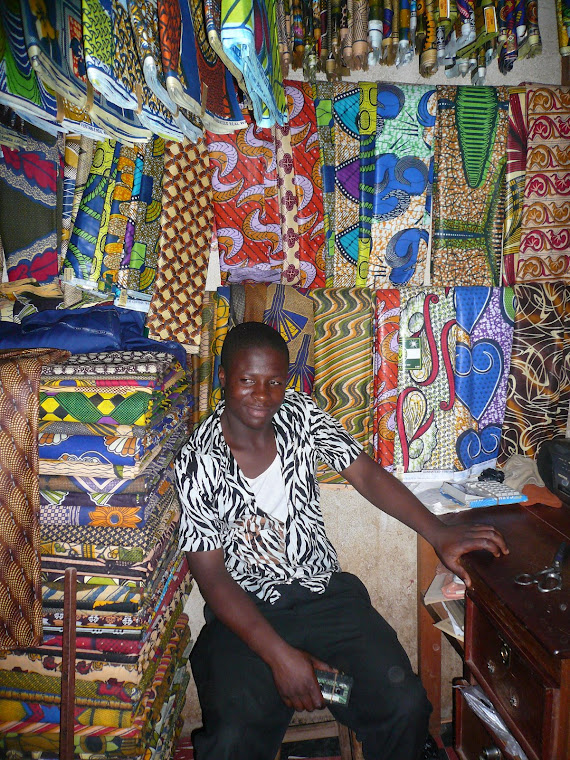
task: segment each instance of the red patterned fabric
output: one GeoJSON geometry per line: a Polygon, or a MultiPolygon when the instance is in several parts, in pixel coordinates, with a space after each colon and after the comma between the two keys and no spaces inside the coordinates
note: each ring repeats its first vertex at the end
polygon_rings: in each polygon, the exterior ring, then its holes
{"type": "Polygon", "coordinates": [[[387,470],[393,470],[394,460],[394,442],[396,427],[396,411],[398,391],[399,331],[400,307],[400,292],[395,290],[377,290],[374,339],[374,405],[373,428],[374,458],[387,470]]]}

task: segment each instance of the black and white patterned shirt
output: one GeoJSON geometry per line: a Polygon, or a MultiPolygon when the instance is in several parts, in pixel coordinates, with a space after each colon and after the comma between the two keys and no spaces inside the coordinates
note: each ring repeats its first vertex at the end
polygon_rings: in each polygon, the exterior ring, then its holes
{"type": "Polygon", "coordinates": [[[268,516],[258,504],[223,436],[220,419],[225,403],[220,402],[212,415],[197,428],[179,454],[175,465],[176,479],[182,507],[180,550],[195,552],[223,548],[226,567],[229,573],[241,587],[272,603],[281,596],[276,586],[294,581],[318,593],[324,592],[332,573],[340,569],[336,553],[326,535],[320,507],[320,494],[316,474],[317,462],[322,461],[337,471],[345,470],[357,457],[363,449],[331,415],[324,412],[305,394],[287,390],[284,401],[272,420],[288,503],[288,516],[285,524],[268,516]]]}

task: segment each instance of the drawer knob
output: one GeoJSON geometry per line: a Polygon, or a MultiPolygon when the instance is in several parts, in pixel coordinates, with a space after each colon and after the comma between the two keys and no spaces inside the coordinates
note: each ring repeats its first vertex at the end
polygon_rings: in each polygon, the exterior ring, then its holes
{"type": "Polygon", "coordinates": [[[511,649],[509,645],[505,642],[503,642],[500,648],[499,653],[501,661],[507,669],[510,665],[511,653],[511,649]]]}
{"type": "Polygon", "coordinates": [[[498,747],[494,746],[489,746],[491,747],[484,748],[479,756],[479,760],[501,760],[503,756],[501,752],[498,747]]]}
{"type": "Polygon", "coordinates": [[[495,672],[496,668],[496,666],[493,660],[488,660],[487,664],[487,668],[489,672],[489,673],[493,674],[495,672]]]}
{"type": "Polygon", "coordinates": [[[517,695],[515,694],[511,694],[510,698],[509,696],[509,701],[510,705],[514,708],[518,708],[519,704],[519,700],[517,695]]]}

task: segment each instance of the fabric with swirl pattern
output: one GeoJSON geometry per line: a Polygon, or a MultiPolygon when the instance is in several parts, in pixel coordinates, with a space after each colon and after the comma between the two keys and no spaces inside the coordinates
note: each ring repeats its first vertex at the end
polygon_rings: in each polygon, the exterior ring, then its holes
{"type": "Polygon", "coordinates": [[[570,281],[570,88],[541,86],[527,86],[526,98],[528,135],[527,142],[525,191],[524,195],[520,249],[517,263],[516,282],[522,283],[570,281]]]}
{"type": "Polygon", "coordinates": [[[570,324],[568,318],[570,311],[570,288],[563,283],[516,284],[514,288],[516,308],[511,361],[499,464],[504,464],[511,455],[518,454],[531,458],[535,458],[543,442],[557,436],[565,436],[570,400],[570,354],[568,347],[570,340],[570,324]]]}
{"type": "Polygon", "coordinates": [[[490,286],[499,284],[499,268],[502,249],[502,230],[504,214],[504,173],[505,169],[509,95],[507,87],[448,86],[437,86],[438,102],[435,142],[435,180],[433,190],[433,221],[431,263],[431,283],[437,286],[469,285],[490,286]]]}
{"type": "Polygon", "coordinates": [[[400,294],[398,290],[377,290],[374,320],[373,376],[374,406],[373,429],[374,458],[388,471],[392,471],[394,467],[394,443],[396,427],[396,410],[398,381],[400,294]]]}
{"type": "MultiPolygon", "coordinates": [[[[321,409],[332,414],[363,447],[367,453],[372,453],[373,420],[372,415],[372,336],[374,309],[374,295],[368,288],[329,288],[310,291],[314,303],[315,337],[315,380],[313,393],[315,401],[321,409]]],[[[344,483],[343,477],[321,465],[319,469],[319,481],[329,483],[344,483]]]]}
{"type": "Polygon", "coordinates": [[[458,287],[454,289],[457,320],[457,334],[455,364],[455,382],[456,402],[455,406],[456,452],[456,469],[469,471],[473,466],[488,463],[492,467],[499,453],[499,445],[504,415],[511,353],[514,319],[513,289],[509,288],[458,287]]]}
{"type": "Polygon", "coordinates": [[[325,244],[325,274],[327,286],[332,286],[334,279],[334,250],[335,228],[335,159],[333,106],[334,92],[332,83],[318,81],[313,86],[315,97],[315,108],[319,141],[323,199],[325,244]]]}
{"type": "Polygon", "coordinates": [[[379,83],[377,94],[378,103],[373,172],[373,191],[367,201],[372,204],[371,247],[368,267],[362,274],[363,280],[369,287],[386,288],[405,286],[422,286],[429,275],[428,247],[431,218],[430,213],[436,107],[436,93],[433,87],[417,85],[391,85],[379,83]]]}
{"type": "Polygon", "coordinates": [[[401,358],[398,373],[398,398],[396,415],[397,431],[394,450],[394,465],[406,472],[418,472],[422,470],[453,471],[455,459],[455,422],[454,411],[455,395],[452,352],[455,345],[456,323],[453,290],[445,288],[409,288],[401,290],[400,333],[401,358]]]}

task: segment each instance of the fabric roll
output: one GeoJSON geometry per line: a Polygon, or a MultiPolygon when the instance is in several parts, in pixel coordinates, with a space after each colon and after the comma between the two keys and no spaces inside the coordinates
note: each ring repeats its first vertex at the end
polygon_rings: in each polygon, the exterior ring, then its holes
{"type": "Polygon", "coordinates": [[[274,128],[277,148],[286,133],[290,141],[292,166],[288,160],[278,160],[278,186],[280,190],[282,213],[294,210],[294,224],[288,228],[284,235],[289,241],[295,240],[298,245],[298,265],[301,272],[297,283],[289,277],[289,268],[284,266],[282,284],[298,284],[302,287],[321,287],[325,285],[323,195],[317,124],[312,89],[308,83],[285,81],[285,90],[288,106],[288,125],[274,128]],[[294,186],[292,195],[283,192],[284,182],[279,181],[290,176],[294,186]]]}
{"type": "Polygon", "coordinates": [[[63,179],[62,225],[62,234],[58,257],[59,264],[63,264],[67,251],[67,247],[71,232],[73,206],[81,145],[81,138],[76,135],[65,135],[63,179]]]}
{"type": "Polygon", "coordinates": [[[504,415],[513,336],[514,314],[513,292],[511,288],[460,287],[455,289],[456,318],[458,326],[455,363],[456,423],[456,469],[468,470],[485,462],[493,467],[499,452],[499,446],[504,415]]]}
{"type": "Polygon", "coordinates": [[[341,82],[336,82],[334,88],[333,114],[334,118],[335,177],[335,253],[333,286],[337,287],[352,286],[356,283],[356,269],[358,258],[359,202],[359,179],[360,137],[358,123],[360,89],[358,85],[341,82]]]}
{"type": "Polygon", "coordinates": [[[509,97],[509,121],[507,139],[507,152],[505,204],[505,216],[503,238],[502,281],[504,285],[515,285],[520,250],[523,208],[526,174],[527,139],[526,96],[526,87],[519,88],[510,88],[509,97]]]}
{"type": "MultiPolygon", "coordinates": [[[[374,295],[367,288],[335,288],[331,289],[315,289],[309,293],[315,305],[315,369],[314,398],[320,407],[335,416],[363,447],[365,451],[371,453],[372,433],[372,335],[374,304],[374,295]]],[[[319,478],[321,482],[344,482],[341,476],[335,472],[321,468],[319,478]]]]}
{"type": "Polygon", "coordinates": [[[138,105],[136,96],[123,86],[114,69],[114,28],[113,9],[111,0],[87,0],[81,3],[82,13],[83,40],[86,74],[93,87],[122,108],[131,109],[136,109],[138,105]]]}
{"type": "Polygon", "coordinates": [[[558,38],[560,56],[570,56],[570,9],[567,2],[564,0],[555,0],[556,10],[556,15],[558,38]]]}
{"type": "Polygon", "coordinates": [[[396,414],[397,433],[394,450],[394,462],[396,469],[405,472],[418,472],[422,470],[450,471],[454,469],[455,457],[455,420],[454,413],[455,395],[452,351],[455,345],[456,326],[453,290],[441,288],[420,289],[410,288],[401,291],[400,333],[401,358],[398,371],[398,398],[396,414]]]}
{"type": "Polygon", "coordinates": [[[44,133],[42,139],[24,138],[25,147],[17,149],[3,145],[0,154],[0,192],[2,199],[0,210],[0,231],[9,281],[33,278],[40,282],[48,282],[58,275],[58,248],[61,237],[61,219],[63,196],[63,178],[61,164],[64,144],[62,135],[56,138],[44,133]],[[20,223],[23,217],[27,220],[25,226],[20,223]]]}
{"type": "Polygon", "coordinates": [[[431,259],[432,283],[439,286],[462,285],[495,285],[499,283],[499,271],[504,213],[504,178],[508,121],[508,89],[503,87],[456,87],[439,86],[438,91],[438,111],[435,148],[436,178],[433,194],[434,217],[431,259]]]}
{"type": "Polygon", "coordinates": [[[162,186],[164,171],[164,159],[165,143],[161,137],[155,136],[145,146],[139,190],[135,214],[132,244],[128,250],[126,245],[117,278],[117,284],[121,287],[143,292],[152,291],[156,278],[158,250],[161,229],[160,224],[162,205],[162,186]]]}
{"type": "Polygon", "coordinates": [[[436,89],[420,85],[386,85],[379,83],[378,88],[378,122],[375,139],[373,195],[365,197],[366,203],[372,205],[371,242],[370,260],[365,281],[369,286],[377,289],[404,286],[422,286],[429,276],[428,248],[431,219],[431,186],[433,170],[433,153],[436,107],[436,89]]]}
{"type": "Polygon", "coordinates": [[[319,81],[314,84],[316,118],[319,142],[323,198],[324,226],[325,240],[325,270],[326,286],[332,286],[334,279],[335,196],[335,161],[333,104],[334,92],[332,83],[319,81]]]}
{"type": "Polygon", "coordinates": [[[270,285],[267,289],[266,309],[262,321],[276,329],[286,342],[289,350],[289,369],[287,387],[311,395],[314,381],[314,329],[313,302],[309,295],[305,295],[291,286],[275,285],[270,285]]]}
{"type": "Polygon", "coordinates": [[[213,358],[211,367],[212,373],[210,381],[209,411],[212,412],[222,397],[222,391],[219,376],[219,371],[222,346],[228,332],[233,326],[231,319],[230,306],[229,302],[230,296],[230,287],[219,287],[213,297],[213,302],[215,307],[214,314],[214,321],[211,334],[211,339],[210,352],[213,358]]]}
{"type": "Polygon", "coordinates": [[[186,138],[194,142],[200,139],[202,135],[202,129],[195,117],[187,118],[188,112],[181,111],[167,92],[160,50],[157,8],[157,0],[128,0],[127,4],[129,16],[136,43],[139,59],[147,86],[172,114],[172,120],[186,138]]]}
{"type": "Polygon", "coordinates": [[[516,306],[511,361],[504,422],[502,433],[499,464],[504,464],[511,455],[518,454],[534,459],[539,451],[542,442],[558,436],[565,436],[570,400],[570,357],[567,349],[569,336],[568,313],[570,298],[570,289],[562,283],[517,284],[514,288],[516,306]]]}
{"type": "Polygon", "coordinates": [[[356,286],[365,286],[367,282],[371,245],[372,241],[371,236],[373,205],[371,201],[374,196],[374,173],[376,161],[375,144],[377,127],[378,87],[377,83],[360,82],[361,95],[358,122],[360,138],[359,175],[359,217],[358,250],[356,280],[356,286]]]}
{"type": "Polygon", "coordinates": [[[266,300],[267,286],[261,284],[257,285],[245,285],[245,302],[244,317],[243,322],[254,321],[262,322],[266,300]]]}
{"type": "Polygon", "coordinates": [[[376,294],[373,345],[373,435],[374,457],[377,462],[388,471],[394,471],[394,442],[396,430],[396,411],[398,380],[400,303],[400,294],[398,290],[378,290],[376,294]]]}
{"type": "Polygon", "coordinates": [[[570,173],[570,87],[528,86],[526,99],[527,113],[527,141],[526,170],[520,245],[515,282],[521,283],[570,281],[570,173]]]}
{"type": "Polygon", "coordinates": [[[159,20],[162,57],[167,89],[175,103],[190,110],[201,118],[205,128],[218,133],[228,133],[245,126],[231,75],[226,69],[215,48],[210,45],[206,34],[205,7],[196,0],[186,0],[178,5],[159,2],[159,20]]]}
{"type": "Polygon", "coordinates": [[[146,323],[150,336],[160,340],[171,339],[181,343],[196,354],[200,343],[201,305],[206,281],[213,212],[208,154],[205,143],[201,141],[194,145],[186,141],[182,143],[168,143],[166,147],[160,248],[157,280],[146,323]]]}
{"type": "Polygon", "coordinates": [[[198,419],[199,423],[209,415],[209,400],[211,391],[211,387],[213,368],[213,358],[210,352],[212,337],[212,332],[214,328],[215,312],[214,296],[211,292],[206,291],[203,298],[202,311],[201,338],[199,353],[199,366],[198,370],[199,378],[199,387],[198,406],[199,410],[198,419]]]}
{"type": "MultiPolygon", "coordinates": [[[[205,0],[204,5],[204,18],[208,42],[235,80],[243,93],[247,93],[247,90],[242,72],[240,70],[225,53],[221,40],[221,0],[205,0]]],[[[287,73],[283,71],[284,77],[287,73]]]]}
{"type": "Polygon", "coordinates": [[[37,434],[39,381],[42,363],[66,358],[67,352],[56,350],[33,349],[26,351],[0,351],[0,379],[3,390],[0,400],[0,534],[3,538],[0,542],[0,649],[31,645],[40,642],[42,633],[39,536],[39,506],[37,434]]]}
{"type": "Polygon", "coordinates": [[[275,124],[283,125],[286,120],[286,100],[283,87],[278,45],[275,0],[270,0],[263,4],[255,4],[250,0],[241,0],[237,2],[221,1],[221,40],[226,55],[242,73],[253,107],[256,124],[263,127],[269,127],[275,124]]]}

